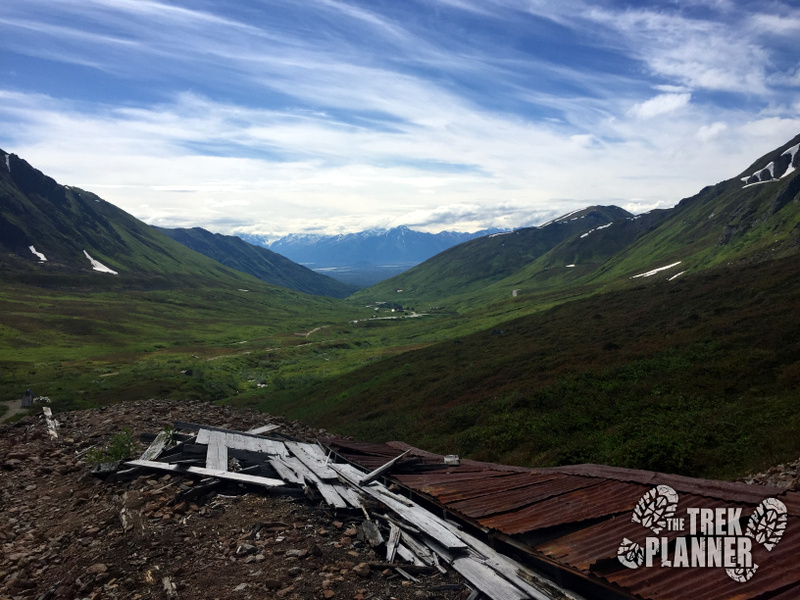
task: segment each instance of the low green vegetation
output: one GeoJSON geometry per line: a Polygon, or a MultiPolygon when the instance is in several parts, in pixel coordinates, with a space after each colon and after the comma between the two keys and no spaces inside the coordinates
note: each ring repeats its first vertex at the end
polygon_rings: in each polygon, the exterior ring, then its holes
{"type": "Polygon", "coordinates": [[[54,411],[81,408],[146,397],[192,398],[258,408],[367,440],[400,439],[433,451],[528,466],[591,462],[712,477],[735,477],[800,455],[800,313],[800,263],[793,257],[742,268],[720,268],[668,281],[637,280],[603,293],[542,293],[538,298],[509,298],[468,314],[414,307],[428,316],[404,319],[397,306],[316,301],[311,305],[270,306],[265,295],[221,290],[157,291],[132,294],[59,292],[22,287],[0,291],[0,387],[17,396],[28,387],[52,398],[54,411]]]}
{"type": "Polygon", "coordinates": [[[455,452],[472,458],[532,466],[591,462],[712,477],[733,477],[800,455],[800,313],[800,264],[795,258],[738,269],[720,269],[669,282],[662,280],[559,305],[547,311],[504,323],[501,328],[489,329],[395,356],[341,376],[310,381],[297,380],[266,395],[240,395],[232,402],[290,415],[363,439],[378,441],[400,439],[438,452],[455,452]]]}
{"type": "Polygon", "coordinates": [[[137,450],[137,445],[131,429],[126,427],[123,431],[113,436],[104,446],[92,448],[86,455],[86,461],[91,464],[99,464],[131,459],[137,450]]]}

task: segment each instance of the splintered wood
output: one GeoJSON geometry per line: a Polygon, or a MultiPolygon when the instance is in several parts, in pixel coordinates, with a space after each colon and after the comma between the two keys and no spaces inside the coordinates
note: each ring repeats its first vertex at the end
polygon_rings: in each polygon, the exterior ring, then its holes
{"type": "Polygon", "coordinates": [[[580,600],[576,596],[464,532],[455,524],[438,516],[407,498],[390,490],[379,481],[408,453],[394,458],[368,474],[350,464],[333,462],[321,446],[275,437],[261,437],[276,428],[268,425],[245,432],[234,431],[177,421],[174,428],[196,432],[196,436],[175,436],[161,431],[140,459],[127,462],[129,466],[190,475],[292,493],[292,489],[320,498],[333,509],[363,511],[366,518],[360,529],[363,539],[375,549],[385,548],[386,564],[406,579],[415,580],[412,570],[444,571],[443,563],[457,571],[480,593],[497,600],[580,600]],[[367,499],[388,509],[388,514],[370,515],[363,505],[367,499]],[[170,448],[172,439],[182,440],[170,448]]]}

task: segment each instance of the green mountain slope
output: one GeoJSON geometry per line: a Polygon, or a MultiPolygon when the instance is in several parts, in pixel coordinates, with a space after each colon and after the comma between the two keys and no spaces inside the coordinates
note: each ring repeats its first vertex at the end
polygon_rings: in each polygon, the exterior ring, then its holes
{"type": "Polygon", "coordinates": [[[303,346],[308,332],[353,319],[354,310],[337,299],[309,295],[283,287],[279,287],[227,267],[180,244],[91,193],[59,184],[17,157],[0,152],[0,393],[0,400],[11,400],[27,388],[52,398],[55,410],[147,397],[221,399],[260,385],[270,371],[270,357],[277,352],[290,353],[303,346]]]}
{"type": "MultiPolygon", "coordinates": [[[[511,297],[550,302],[594,292],[612,286],[624,285],[635,276],[671,277],[734,261],[756,261],[790,255],[800,249],[800,168],[800,135],[758,160],[737,176],[706,188],[672,208],[633,217],[627,213],[606,213],[592,221],[574,221],[575,215],[568,215],[547,226],[522,230],[506,236],[492,236],[462,244],[397,277],[357,293],[353,299],[390,302],[422,308],[439,304],[462,313],[499,303],[508,305],[511,297]],[[571,228],[556,228],[555,224],[569,224],[571,228]]],[[[508,311],[528,308],[506,306],[508,311]]]]}
{"type": "Polygon", "coordinates": [[[6,280],[74,286],[160,288],[192,287],[207,286],[244,288],[266,285],[257,279],[226,267],[170,239],[144,223],[92,193],[73,187],[63,186],[11,153],[5,161],[0,160],[0,277],[6,280]]]}
{"type": "Polygon", "coordinates": [[[689,273],[704,268],[733,261],[757,261],[795,254],[800,248],[800,172],[797,168],[800,164],[800,134],[781,147],[759,159],[736,177],[705,188],[696,195],[681,201],[654,230],[643,236],[613,257],[597,271],[596,278],[604,280],[633,275],[680,261],[679,265],[665,276],[681,271],[689,273]],[[763,182],[753,183],[753,173],[764,173],[769,164],[781,164],[781,169],[767,168],[763,182]]]}
{"type": "Polygon", "coordinates": [[[248,243],[238,237],[212,233],[204,229],[198,227],[189,229],[175,228],[176,229],[155,228],[160,232],[187,247],[231,268],[247,273],[269,283],[311,294],[343,298],[355,292],[358,288],[317,273],[282,256],[266,248],[248,243]]]}
{"type": "Polygon", "coordinates": [[[274,392],[259,399],[261,409],[300,416],[306,421],[367,440],[399,439],[428,449],[480,459],[526,465],[550,465],[589,462],[726,478],[800,455],[800,289],[800,260],[791,257],[743,266],[714,268],[672,282],[647,280],[633,288],[595,295],[506,323],[500,327],[399,355],[308,388],[274,392]]]}
{"type": "MultiPolygon", "coordinates": [[[[260,398],[262,409],[291,412],[307,420],[366,440],[402,439],[429,449],[493,461],[538,465],[591,462],[726,478],[795,457],[800,453],[800,310],[800,168],[800,136],[754,163],[738,177],[707,188],[672,209],[609,221],[562,238],[545,250],[519,259],[510,275],[496,281],[482,274],[496,253],[475,252],[469,243],[451,250],[457,263],[430,268],[449,257],[444,253],[408,273],[407,281],[424,289],[459,312],[427,316],[427,337],[420,327],[417,340],[447,340],[364,367],[338,378],[260,398]],[[476,275],[469,279],[469,265],[475,265],[476,275]]],[[[353,297],[402,298],[405,292],[374,287],[353,297]]],[[[368,330],[385,326],[375,321],[359,325],[368,330]]]]}
{"type": "Polygon", "coordinates": [[[542,226],[521,229],[505,234],[496,234],[468,241],[445,251],[406,272],[353,295],[353,299],[364,301],[379,299],[385,301],[392,300],[402,304],[426,302],[436,302],[456,294],[462,294],[481,289],[512,274],[544,254],[564,240],[581,233],[604,225],[613,221],[630,217],[630,213],[620,208],[612,207],[591,207],[571,213],[542,226]]]}

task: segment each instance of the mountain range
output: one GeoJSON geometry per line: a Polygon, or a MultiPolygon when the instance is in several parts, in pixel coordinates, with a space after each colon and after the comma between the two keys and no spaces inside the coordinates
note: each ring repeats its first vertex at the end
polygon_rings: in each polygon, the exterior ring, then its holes
{"type": "Polygon", "coordinates": [[[237,238],[215,235],[200,229],[179,231],[161,230],[149,226],[94,194],[76,187],[61,185],[17,156],[0,151],[0,225],[0,268],[4,277],[30,282],[59,281],[71,286],[86,282],[98,287],[174,288],[224,285],[239,288],[249,288],[259,281],[310,294],[344,297],[356,289],[316,273],[266,249],[247,244],[237,238]]]}
{"type": "Polygon", "coordinates": [[[420,232],[404,226],[394,228],[373,230],[338,235],[292,234],[270,242],[261,236],[241,235],[242,239],[266,247],[296,262],[342,281],[362,287],[367,287],[391,276],[398,274],[451,247],[466,241],[494,233],[500,230],[490,229],[470,233],[447,231],[436,233],[420,232]]]}
{"type": "Polygon", "coordinates": [[[554,290],[598,289],[654,276],[658,279],[680,276],[731,262],[750,262],[793,255],[800,249],[800,207],[798,201],[800,182],[796,172],[800,159],[800,135],[762,157],[737,176],[705,188],[694,196],[681,200],[675,207],[633,216],[616,207],[594,207],[562,217],[546,225],[478,239],[454,247],[403,273],[357,293],[354,297],[361,300],[370,298],[417,306],[422,301],[436,303],[452,302],[478,305],[514,294],[518,298],[554,290]]]}
{"type": "MultiPolygon", "coordinates": [[[[800,368],[800,176],[799,135],[732,178],[707,187],[671,208],[633,217],[618,209],[590,208],[538,228],[478,239],[456,246],[391,279],[357,293],[350,299],[373,306],[413,307],[413,316],[426,315],[423,326],[404,325],[415,348],[339,376],[273,393],[252,402],[265,410],[306,415],[309,421],[365,440],[401,439],[418,446],[494,462],[530,465],[597,463],[701,476],[732,477],[798,456],[800,446],[800,368]],[[578,227],[559,239],[558,227],[578,227]]],[[[362,324],[363,331],[387,332],[390,321],[375,319],[362,324]]]]}
{"type": "Polygon", "coordinates": [[[273,251],[247,242],[239,237],[213,233],[198,227],[189,229],[175,228],[156,228],[161,233],[191,249],[234,269],[247,273],[264,281],[310,294],[343,298],[355,292],[358,288],[313,271],[273,251]]]}

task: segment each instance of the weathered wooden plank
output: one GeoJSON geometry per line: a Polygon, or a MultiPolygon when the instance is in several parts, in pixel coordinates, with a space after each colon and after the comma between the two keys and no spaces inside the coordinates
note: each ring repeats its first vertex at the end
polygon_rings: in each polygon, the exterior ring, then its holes
{"type": "MultiPolygon", "coordinates": [[[[557,586],[554,582],[531,571],[520,563],[507,556],[496,551],[486,543],[468,533],[459,530],[458,534],[478,555],[482,562],[519,587],[535,600],[569,599],[573,598],[579,600],[581,596],[576,596],[564,589],[557,586]]],[[[449,528],[454,529],[453,525],[448,523],[449,528]]]]}
{"type": "Polygon", "coordinates": [[[282,455],[287,454],[281,442],[235,432],[220,431],[216,429],[208,429],[202,428],[198,433],[196,444],[208,444],[210,439],[224,439],[225,444],[228,448],[247,451],[263,453],[273,455],[282,455]]]}
{"type": "Polygon", "coordinates": [[[354,508],[360,508],[363,501],[363,499],[357,491],[346,485],[333,484],[338,494],[343,498],[354,508]]]}
{"type": "Polygon", "coordinates": [[[289,451],[317,475],[320,479],[327,480],[334,480],[338,479],[338,474],[326,464],[326,457],[320,448],[313,444],[307,444],[296,442],[287,441],[285,444],[289,451]]]}
{"type": "Polygon", "coordinates": [[[395,464],[409,453],[410,449],[404,452],[400,455],[392,459],[383,465],[375,469],[366,475],[360,480],[359,484],[363,486],[379,477],[390,470],[395,464]]]}
{"type": "Polygon", "coordinates": [[[397,545],[397,550],[396,554],[406,561],[414,565],[419,566],[428,566],[408,548],[402,544],[397,545]]]}
{"type": "Polygon", "coordinates": [[[390,523],[390,531],[389,538],[387,542],[387,562],[391,563],[394,562],[401,535],[401,530],[394,523],[390,523]]]}
{"type": "Polygon", "coordinates": [[[429,548],[422,544],[405,531],[401,531],[401,538],[402,542],[401,547],[407,547],[414,557],[422,564],[433,566],[435,563],[433,553],[429,548]]]}
{"type": "Polygon", "coordinates": [[[201,467],[176,465],[154,461],[133,460],[125,463],[134,466],[145,467],[168,472],[179,473],[188,473],[243,483],[261,486],[267,488],[278,487],[286,484],[283,480],[239,473],[227,471],[220,471],[201,467]]]}
{"type": "Polygon", "coordinates": [[[350,505],[345,499],[340,496],[334,486],[324,482],[303,462],[299,458],[292,456],[281,460],[297,473],[302,476],[307,483],[314,486],[320,493],[328,504],[336,508],[346,508],[350,505]]]}
{"type": "Polygon", "coordinates": [[[284,460],[278,457],[269,457],[268,462],[282,479],[287,482],[302,485],[306,484],[304,478],[293,470],[284,460]]]}
{"type": "Polygon", "coordinates": [[[140,460],[154,460],[158,457],[169,442],[171,438],[170,432],[162,430],[151,443],[141,456],[140,460]]]}
{"type": "MultiPolygon", "coordinates": [[[[402,518],[412,523],[427,535],[436,539],[447,548],[455,552],[464,551],[468,545],[452,533],[442,520],[416,504],[406,499],[389,492],[383,485],[377,482],[373,482],[360,488],[363,493],[382,503],[402,518]]],[[[342,475],[343,480],[357,486],[364,473],[353,466],[345,464],[331,464],[331,468],[342,475]]]]}
{"type": "Polygon", "coordinates": [[[395,567],[396,572],[408,580],[412,581],[416,583],[419,583],[419,579],[413,576],[402,568],[400,567],[395,567]]]}
{"type": "Polygon", "coordinates": [[[43,414],[45,418],[48,434],[52,439],[58,439],[58,432],[59,424],[57,420],[53,418],[51,409],[46,405],[43,409],[43,414]]]}
{"type": "Polygon", "coordinates": [[[251,435],[261,435],[281,428],[281,424],[267,424],[262,426],[251,429],[246,432],[251,435]]]}
{"type": "MultiPolygon", "coordinates": [[[[268,454],[246,450],[241,450],[228,446],[228,455],[229,459],[235,458],[242,461],[264,464],[268,463],[273,458],[280,459],[276,455],[268,454]]],[[[186,457],[190,457],[194,455],[202,457],[204,461],[209,447],[204,444],[183,444],[178,447],[186,457]]],[[[163,453],[159,459],[165,462],[175,462],[172,458],[171,450],[163,453]]]]}
{"type": "MultiPolygon", "coordinates": [[[[228,471],[228,448],[226,444],[226,434],[221,432],[209,431],[204,438],[207,445],[206,464],[207,469],[222,471],[228,471]]],[[[198,435],[198,440],[203,433],[208,430],[202,430],[198,435]]]]}
{"type": "Polygon", "coordinates": [[[473,557],[468,556],[455,559],[451,564],[453,568],[479,590],[494,600],[529,600],[531,597],[499,574],[490,567],[480,562],[473,557]]]}
{"type": "Polygon", "coordinates": [[[384,539],[377,524],[371,520],[366,520],[361,525],[361,529],[364,539],[368,542],[370,546],[374,548],[384,543],[384,539]]]}

